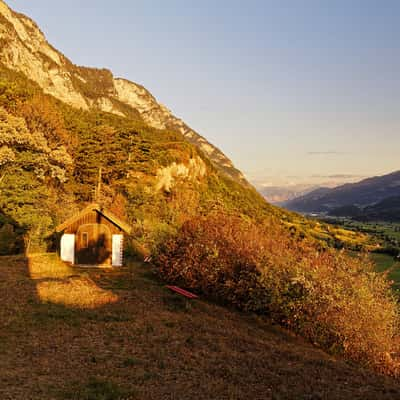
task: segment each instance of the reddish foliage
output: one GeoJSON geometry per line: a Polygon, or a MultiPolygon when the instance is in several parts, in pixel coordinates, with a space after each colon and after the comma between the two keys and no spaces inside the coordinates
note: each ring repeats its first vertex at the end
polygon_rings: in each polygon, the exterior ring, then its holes
{"type": "Polygon", "coordinates": [[[370,262],[365,258],[352,258],[341,252],[319,249],[315,242],[294,240],[284,228],[271,220],[259,227],[240,217],[218,213],[203,217],[197,217],[186,222],[176,236],[169,239],[160,246],[155,261],[161,275],[170,282],[174,282],[244,310],[268,314],[276,321],[302,334],[307,338],[333,352],[342,352],[352,359],[372,366],[379,371],[392,372],[397,369],[391,355],[396,351],[396,338],[399,318],[396,303],[384,276],[374,273],[370,262]]]}

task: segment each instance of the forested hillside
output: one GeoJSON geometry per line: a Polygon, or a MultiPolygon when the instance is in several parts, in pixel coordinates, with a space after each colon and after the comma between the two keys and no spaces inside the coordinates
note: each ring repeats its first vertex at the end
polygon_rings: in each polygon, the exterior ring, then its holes
{"type": "Polygon", "coordinates": [[[95,199],[95,193],[100,167],[102,172],[102,190],[96,199],[127,220],[135,227],[134,238],[148,250],[161,238],[191,216],[203,214],[219,208],[245,215],[255,221],[277,217],[294,235],[313,236],[333,244],[344,243],[350,246],[367,242],[367,238],[361,235],[355,238],[353,233],[347,237],[341,232],[269,205],[254,189],[242,185],[230,179],[220,172],[198,148],[191,144],[178,132],[149,127],[139,116],[127,118],[95,110],[78,110],[44,93],[38,86],[23,75],[1,66],[0,71],[0,121],[1,161],[0,204],[2,212],[0,234],[0,253],[5,254],[22,251],[42,251],[54,247],[54,227],[65,218],[95,199]]]}
{"type": "Polygon", "coordinates": [[[22,238],[27,251],[43,250],[52,245],[51,236],[56,224],[85,204],[94,200],[99,170],[102,169],[102,190],[96,199],[133,224],[136,228],[135,237],[149,244],[161,235],[187,218],[219,206],[238,210],[254,218],[278,213],[252,189],[245,188],[222,175],[198,149],[187,142],[180,133],[149,127],[140,117],[126,118],[95,110],[91,111],[77,110],[43,93],[37,85],[22,75],[1,66],[0,73],[0,153],[1,177],[0,196],[2,215],[2,230],[8,235],[1,235],[1,254],[23,250],[22,238]]]}
{"type": "Polygon", "coordinates": [[[388,197],[377,203],[365,207],[349,206],[345,206],[332,210],[328,215],[343,217],[348,217],[356,220],[363,221],[375,221],[398,222],[400,221],[400,196],[391,196],[393,197],[388,197]]]}

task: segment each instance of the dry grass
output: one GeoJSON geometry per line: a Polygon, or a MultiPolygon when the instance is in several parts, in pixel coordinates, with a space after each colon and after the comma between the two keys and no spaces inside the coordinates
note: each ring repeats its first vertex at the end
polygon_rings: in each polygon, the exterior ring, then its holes
{"type": "Polygon", "coordinates": [[[400,399],[400,385],[397,381],[362,370],[339,359],[335,359],[261,318],[227,309],[201,300],[190,302],[168,291],[154,276],[147,265],[132,263],[129,267],[118,270],[63,270],[54,257],[41,255],[30,261],[21,257],[0,257],[0,400],[100,399],[355,399],[400,399]],[[45,301],[39,297],[38,286],[44,282],[72,282],[79,279],[117,297],[117,301],[99,305],[95,309],[60,303],[49,297],[45,301]]]}

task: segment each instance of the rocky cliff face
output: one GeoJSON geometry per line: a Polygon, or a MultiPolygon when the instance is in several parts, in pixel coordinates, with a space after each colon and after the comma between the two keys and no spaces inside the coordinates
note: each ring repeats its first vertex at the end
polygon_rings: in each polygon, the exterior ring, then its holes
{"type": "Polygon", "coordinates": [[[158,102],[153,95],[142,86],[124,79],[115,78],[109,70],[81,67],[77,66],[50,45],[36,23],[29,18],[10,9],[3,0],[0,0],[0,62],[9,68],[21,72],[40,85],[45,92],[74,107],[84,109],[96,108],[108,112],[128,117],[133,115],[141,117],[148,125],[160,129],[168,129],[178,131],[190,142],[200,148],[220,170],[235,180],[245,185],[249,185],[240,171],[235,168],[230,160],[217,148],[175,116],[164,106],[158,102]]]}

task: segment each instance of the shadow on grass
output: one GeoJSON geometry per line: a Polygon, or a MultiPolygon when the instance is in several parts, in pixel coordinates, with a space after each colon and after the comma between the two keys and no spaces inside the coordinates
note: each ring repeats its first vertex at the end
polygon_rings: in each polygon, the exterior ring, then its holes
{"type": "MultiPolygon", "coordinates": [[[[52,346],[57,343],[57,348],[68,349],[68,340],[74,340],[89,347],[75,349],[75,355],[84,356],[89,350],[98,357],[108,359],[107,343],[113,343],[114,336],[116,341],[120,340],[119,325],[126,322],[134,324],[137,315],[119,303],[121,290],[127,292],[135,286],[135,277],[129,269],[103,271],[76,269],[62,263],[55,254],[37,254],[26,257],[21,255],[0,257],[0,328],[0,398],[29,398],[19,396],[18,392],[33,399],[39,398],[104,400],[131,399],[133,392],[125,390],[124,382],[115,382],[112,376],[93,377],[90,370],[80,378],[73,380],[71,371],[66,370],[65,384],[59,382],[60,369],[53,379],[46,379],[32,391],[32,386],[22,389],[23,384],[16,382],[17,367],[22,363],[30,371],[27,385],[30,385],[43,374],[47,365],[53,365],[52,346]],[[97,332],[100,326],[103,330],[98,337],[102,346],[98,351],[95,343],[91,344],[84,339],[92,326],[97,332]],[[66,337],[62,341],[53,339],[52,335],[66,337]],[[72,388],[66,392],[66,387],[72,388]]],[[[63,355],[55,353],[59,363],[63,355]]]]}

